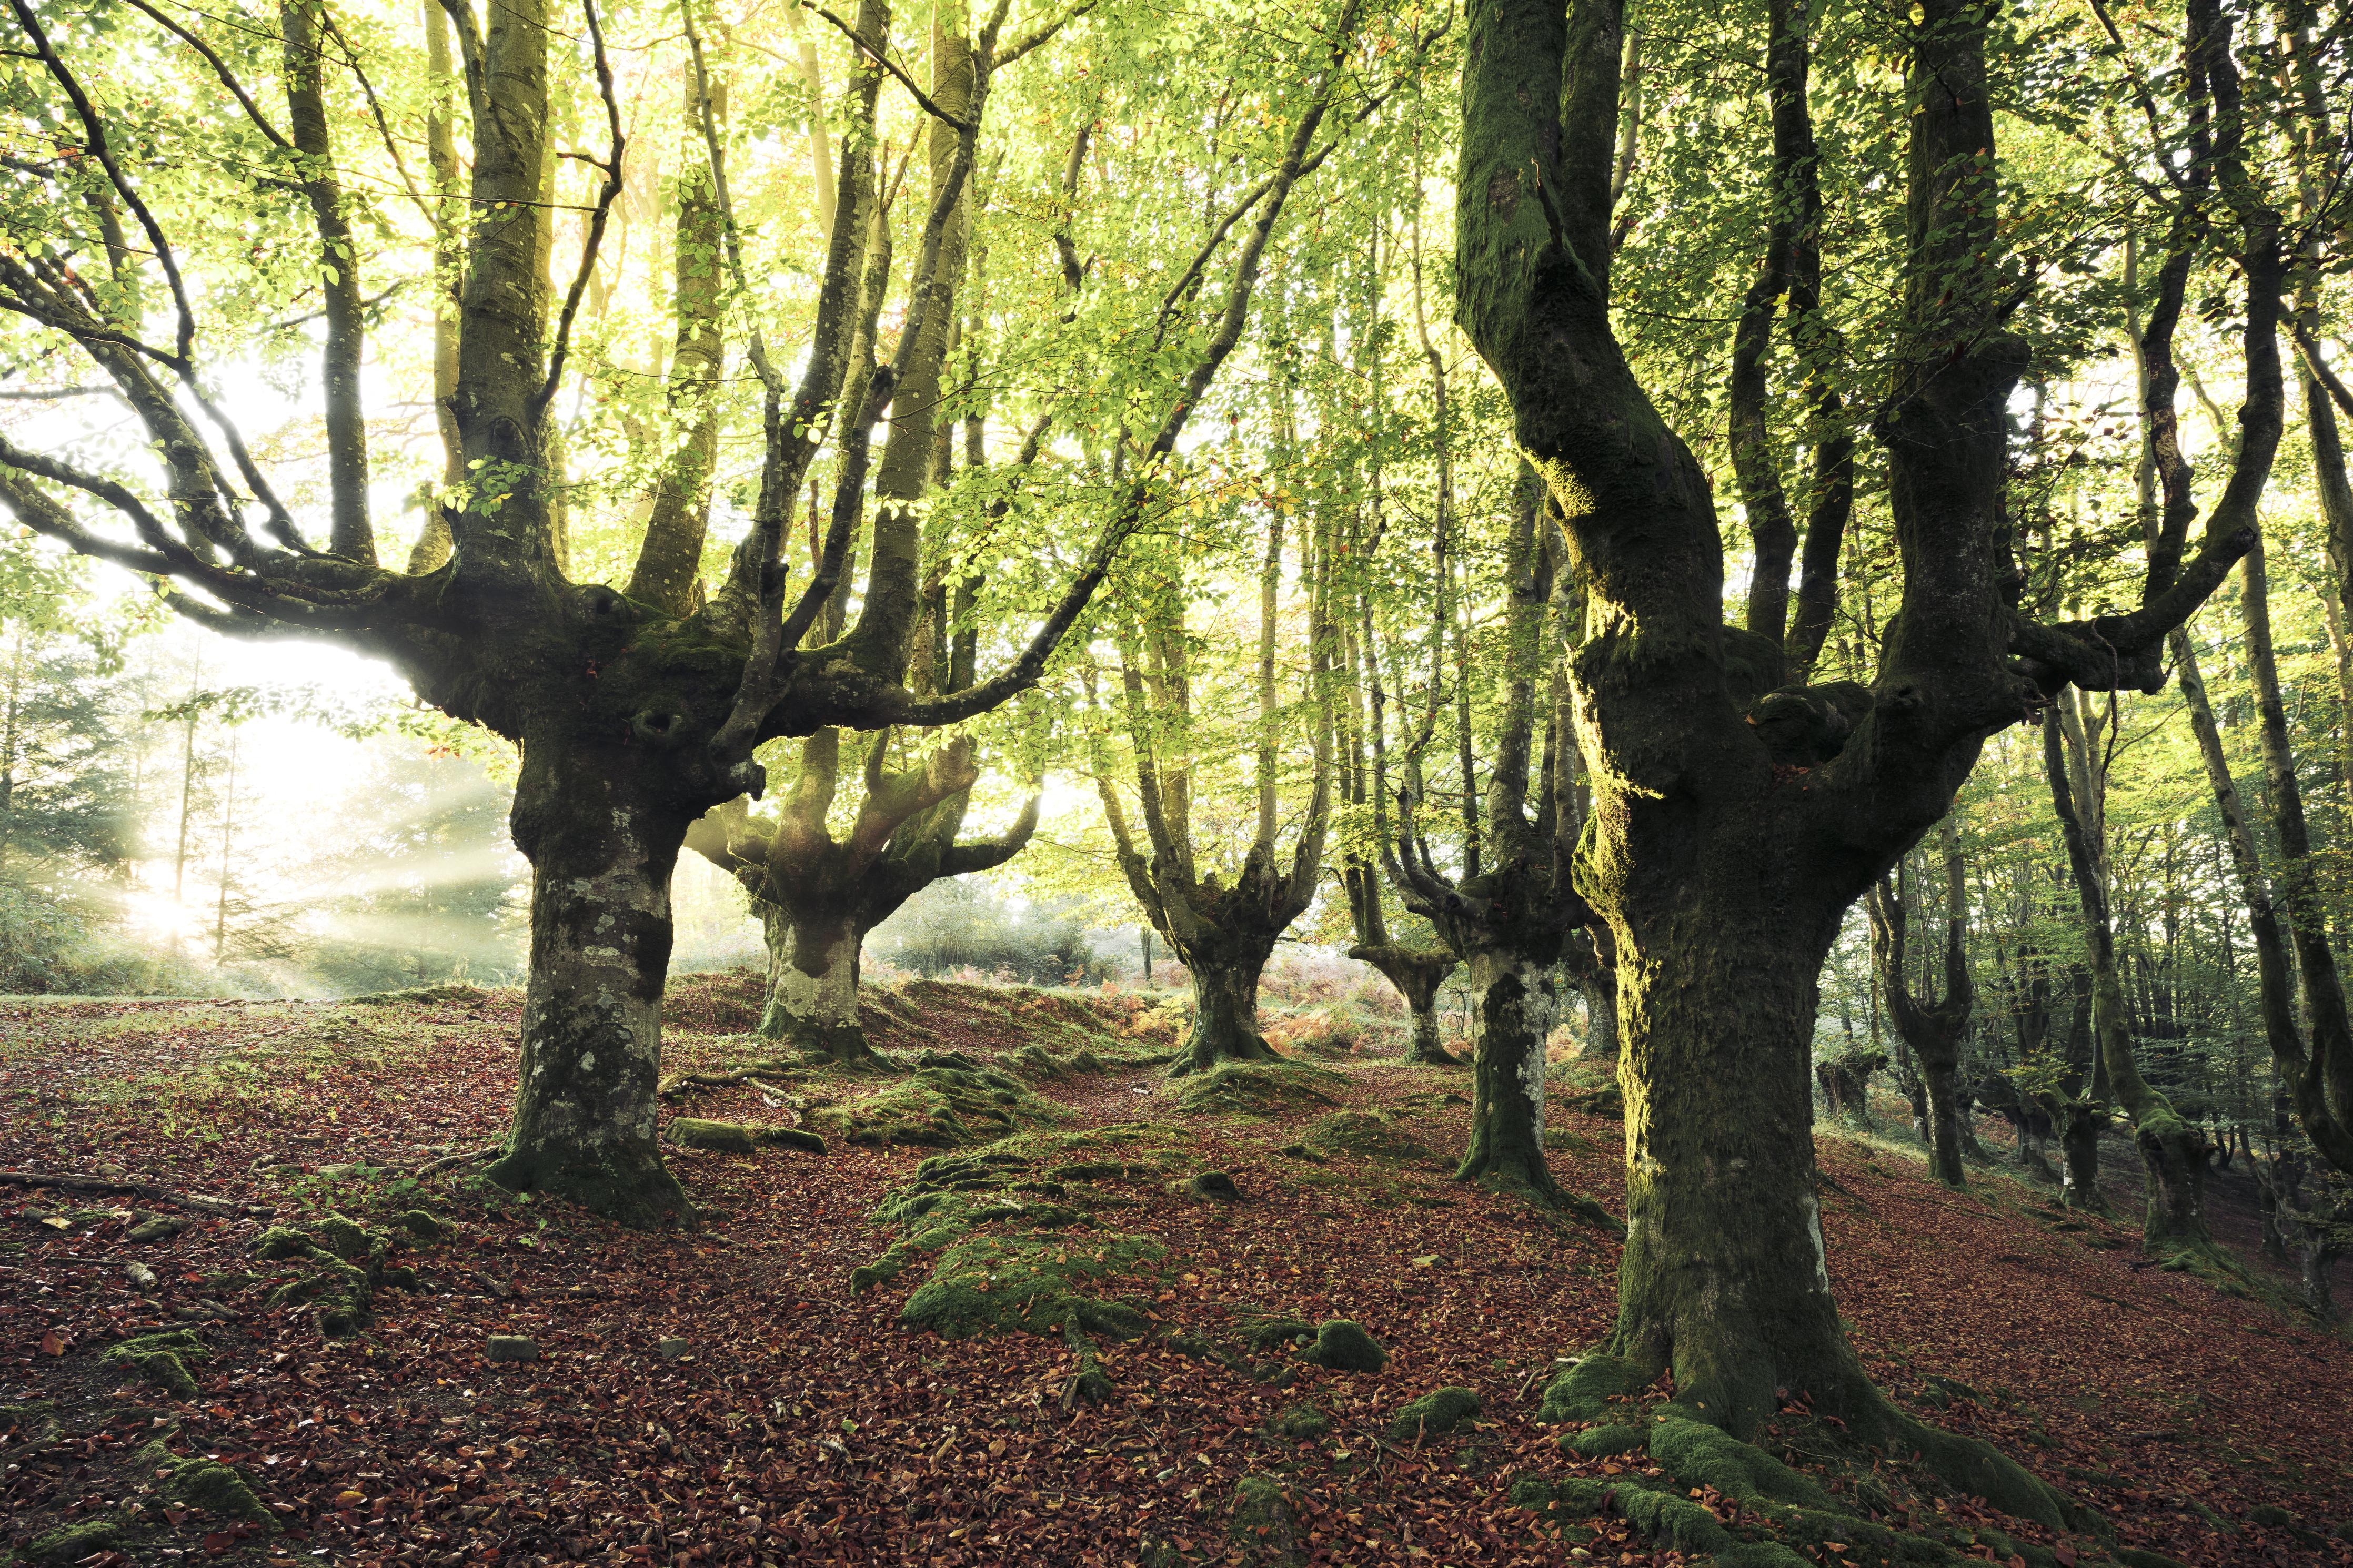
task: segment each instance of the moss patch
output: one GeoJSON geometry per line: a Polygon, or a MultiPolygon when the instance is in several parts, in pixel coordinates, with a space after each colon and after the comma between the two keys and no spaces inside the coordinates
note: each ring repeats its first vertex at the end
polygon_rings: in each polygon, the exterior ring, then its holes
{"type": "Polygon", "coordinates": [[[1401,1124],[1393,1114],[1344,1110],[1323,1116],[1312,1126],[1303,1141],[1309,1149],[1326,1155],[1345,1154],[1399,1161],[1429,1159],[1431,1151],[1401,1124]]]}
{"type": "Polygon", "coordinates": [[[1546,1422],[1588,1423],[1605,1420],[1611,1415],[1610,1400],[1633,1396],[1648,1387],[1656,1376],[1629,1362],[1608,1354],[1588,1355],[1554,1378],[1546,1389],[1537,1418],[1546,1422]]]}
{"type": "Polygon", "coordinates": [[[75,1563],[93,1553],[120,1546],[124,1537],[124,1528],[115,1520],[101,1518],[79,1521],[47,1532],[33,1540],[23,1551],[23,1560],[35,1563],[58,1564],[75,1563]]]}
{"type": "Polygon", "coordinates": [[[1066,1120],[1067,1111],[1035,1093],[1018,1079],[991,1068],[942,1065],[923,1068],[856,1100],[813,1110],[807,1118],[816,1128],[853,1143],[909,1145],[944,1148],[968,1147],[998,1140],[1027,1127],[1066,1120]]]}
{"type": "Polygon", "coordinates": [[[189,1401],[198,1398],[199,1389],[185,1364],[188,1360],[202,1361],[209,1355],[208,1346],[191,1331],[183,1330],[140,1336],[110,1347],[100,1354],[100,1363],[122,1365],[139,1373],[179,1400],[189,1401]]]}
{"type": "Polygon", "coordinates": [[[278,1531],[277,1516],[259,1500],[244,1474],[234,1466],[203,1458],[184,1458],[172,1454],[160,1439],[142,1448],[139,1458],[152,1471],[160,1472],[159,1485],[168,1498],[218,1516],[241,1520],[260,1529],[265,1534],[278,1531]]]}
{"type": "Polygon", "coordinates": [[[1832,1507],[1829,1495],[1817,1484],[1760,1449],[1713,1426],[1689,1420],[1667,1419],[1651,1426],[1647,1439],[1648,1453],[1685,1487],[1708,1487],[1745,1503],[1768,1501],[1799,1504],[1816,1509],[1832,1507]]]}
{"type": "Polygon", "coordinates": [[[1328,1069],[1292,1063],[1227,1063],[1205,1073],[1191,1074],[1174,1082],[1173,1092],[1177,1110],[1189,1115],[1234,1114],[1276,1118],[1303,1114],[1317,1107],[1336,1106],[1336,1095],[1348,1083],[1345,1076],[1328,1069]]]}
{"type": "Polygon", "coordinates": [[[1124,1235],[1025,1236],[979,1235],[951,1246],[940,1254],[930,1279],[910,1297],[899,1318],[903,1327],[930,1330],[950,1339],[1015,1331],[1061,1336],[1067,1325],[1119,1338],[1134,1338],[1147,1331],[1150,1321],[1142,1310],[1102,1294],[1108,1282],[1159,1260],[1166,1249],[1148,1237],[1124,1235]]]}

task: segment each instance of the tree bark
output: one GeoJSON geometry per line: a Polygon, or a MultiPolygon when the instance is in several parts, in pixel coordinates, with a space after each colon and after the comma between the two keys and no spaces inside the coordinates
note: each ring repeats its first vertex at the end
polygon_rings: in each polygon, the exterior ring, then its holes
{"type": "Polygon", "coordinates": [[[759,1026],[761,1038],[793,1045],[802,1051],[846,1065],[878,1061],[862,1027],[859,999],[863,931],[851,913],[803,911],[794,918],[771,904],[763,912],[769,953],[768,990],[759,1026]]]}
{"type": "MultiPolygon", "coordinates": [[[[1465,1065],[1443,1046],[1436,1009],[1437,994],[1459,962],[1451,952],[1411,949],[1388,942],[1376,945],[1358,945],[1349,949],[1349,957],[1371,964],[1397,989],[1408,1006],[1410,1034],[1402,1059],[1408,1065],[1458,1067],[1465,1065]]],[[[1352,868],[1352,891],[1359,881],[1368,896],[1377,899],[1380,894],[1366,868],[1361,875],[1352,868]]]]}

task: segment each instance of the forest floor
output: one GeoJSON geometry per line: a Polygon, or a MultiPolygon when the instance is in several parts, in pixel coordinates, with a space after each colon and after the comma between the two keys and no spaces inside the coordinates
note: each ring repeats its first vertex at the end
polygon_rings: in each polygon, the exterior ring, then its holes
{"type": "MultiPolygon", "coordinates": [[[[817,1130],[829,1151],[674,1152],[673,1167],[706,1214],[701,1230],[643,1236],[482,1186],[463,1159],[499,1134],[512,1099],[519,995],[454,988],[375,1003],[0,1002],[0,1168],[88,1174],[218,1200],[206,1208],[19,1182],[0,1189],[0,1546],[90,1563],[1672,1563],[1685,1560],[1612,1515],[1564,1530],[1511,1501],[1517,1480],[1658,1477],[1642,1454],[1581,1458],[1534,1417],[1556,1361],[1610,1324],[1619,1247],[1609,1235],[1450,1181],[1466,1131],[1468,1075],[1353,1056],[1185,1097],[1149,1065],[1174,1016],[1134,1001],[916,983],[873,1004],[877,1043],[934,1068],[885,1079],[773,1068],[758,1081],[683,1089],[666,1104],[690,1118],[817,1130]],[[1388,1351],[1379,1372],[1308,1365],[1286,1331],[1335,1318],[1357,1321],[1388,1351]],[[1442,1384],[1475,1391],[1479,1414],[1446,1434],[1397,1412],[1442,1384]],[[353,1333],[324,1338],[321,1315],[372,1305],[353,1333]],[[533,1360],[489,1361],[494,1335],[527,1339],[533,1360]]],[[[2003,1175],[1951,1193],[1901,1153],[1823,1131],[1823,1217],[1834,1288],[1873,1376],[1921,1416],[1990,1440],[2109,1521],[2115,1541],[2061,1540],[1947,1499],[1940,1523],[2000,1525],[2022,1563],[2098,1562],[2119,1545],[2198,1567],[2353,1562],[2353,1380],[2347,1342],[2270,1305],[2146,1266],[2133,1230],[2067,1215],[2003,1175]]],[[[757,981],[717,975],[681,981],[666,1012],[673,1071],[743,1067],[757,981]]],[[[1620,1210],[1620,1127],[1604,1115],[1567,1109],[1550,1142],[1562,1184],[1620,1210]]],[[[1815,1542],[1812,1562],[1876,1563],[1867,1546],[1815,1542]]]]}

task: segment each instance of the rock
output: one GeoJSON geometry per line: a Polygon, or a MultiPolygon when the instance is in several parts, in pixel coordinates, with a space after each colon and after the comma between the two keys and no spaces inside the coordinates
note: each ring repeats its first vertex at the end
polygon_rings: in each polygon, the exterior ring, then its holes
{"type": "Polygon", "coordinates": [[[1385,1349],[1354,1321],[1331,1319],[1319,1325],[1314,1344],[1304,1352],[1304,1360],[1331,1370],[1370,1373],[1381,1372],[1388,1359],[1385,1349]]]}
{"type": "Polygon", "coordinates": [[[1290,1158],[1320,1164],[1327,1163],[1324,1157],[1312,1149],[1302,1141],[1279,1147],[1278,1153],[1290,1158]]]}
{"type": "Polygon", "coordinates": [[[692,1349],[691,1342],[687,1339],[677,1337],[663,1337],[657,1342],[657,1351],[665,1359],[676,1361],[689,1356],[692,1349]]]}
{"type": "Polygon", "coordinates": [[[194,1401],[201,1392],[185,1363],[188,1360],[203,1361],[210,1353],[204,1341],[188,1330],[174,1330],[135,1337],[107,1348],[100,1356],[100,1363],[128,1367],[178,1400],[194,1401]]]}
{"type": "Polygon", "coordinates": [[[2284,1509],[2275,1505],[2264,1504],[2250,1509],[2249,1519],[2257,1525],[2274,1528],[2286,1527],[2293,1522],[2291,1514],[2284,1509]]]}
{"type": "Polygon", "coordinates": [[[760,1130],[760,1141],[766,1143],[785,1146],[818,1155],[827,1153],[828,1146],[823,1137],[816,1132],[792,1127],[774,1127],[760,1130]]]}
{"type": "Polygon", "coordinates": [[[668,1131],[670,1141],[682,1147],[716,1152],[748,1153],[755,1152],[756,1144],[753,1130],[736,1123],[682,1117],[671,1120],[668,1131]]]}
{"type": "Polygon", "coordinates": [[[167,1239],[185,1229],[188,1222],[183,1219],[146,1214],[127,1232],[127,1239],[132,1242],[145,1244],[167,1239]]]}
{"type": "Polygon", "coordinates": [[[433,1241],[440,1239],[448,1234],[449,1226],[437,1216],[423,1209],[410,1209],[398,1215],[397,1224],[413,1237],[421,1241],[433,1241]]]}
{"type": "Polygon", "coordinates": [[[279,1260],[290,1258],[307,1257],[313,1249],[310,1238],[298,1230],[285,1226],[273,1226],[264,1230],[254,1244],[255,1256],[264,1260],[279,1260]]]}
{"type": "Polygon", "coordinates": [[[1242,1195],[1230,1173],[1213,1170],[1200,1173],[1193,1176],[1188,1184],[1188,1190],[1194,1195],[1224,1202],[1238,1202],[1242,1195]]]}
{"type": "Polygon", "coordinates": [[[135,1260],[125,1264],[123,1270],[124,1276],[134,1289],[142,1292],[151,1291],[158,1288],[160,1281],[153,1269],[143,1263],[135,1260]]]}
{"type": "Polygon", "coordinates": [[[1478,1394],[1466,1387],[1448,1384],[1403,1405],[1389,1426],[1391,1438],[1404,1440],[1446,1434],[1481,1413],[1482,1405],[1478,1394]]]}
{"type": "Polygon", "coordinates": [[[540,1360],[541,1352],[534,1340],[525,1336],[511,1335],[493,1335],[489,1339],[485,1352],[487,1360],[493,1363],[526,1363],[540,1360]]]}

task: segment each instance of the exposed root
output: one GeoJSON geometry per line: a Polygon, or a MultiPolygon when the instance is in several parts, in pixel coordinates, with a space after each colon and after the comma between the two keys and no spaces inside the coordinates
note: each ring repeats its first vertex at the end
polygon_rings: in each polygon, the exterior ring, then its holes
{"type": "Polygon", "coordinates": [[[197,1194],[185,1194],[154,1185],[89,1173],[0,1170],[0,1184],[114,1195],[136,1196],[151,1203],[164,1204],[217,1215],[269,1215],[274,1212],[272,1205],[239,1204],[231,1200],[197,1194]]]}

